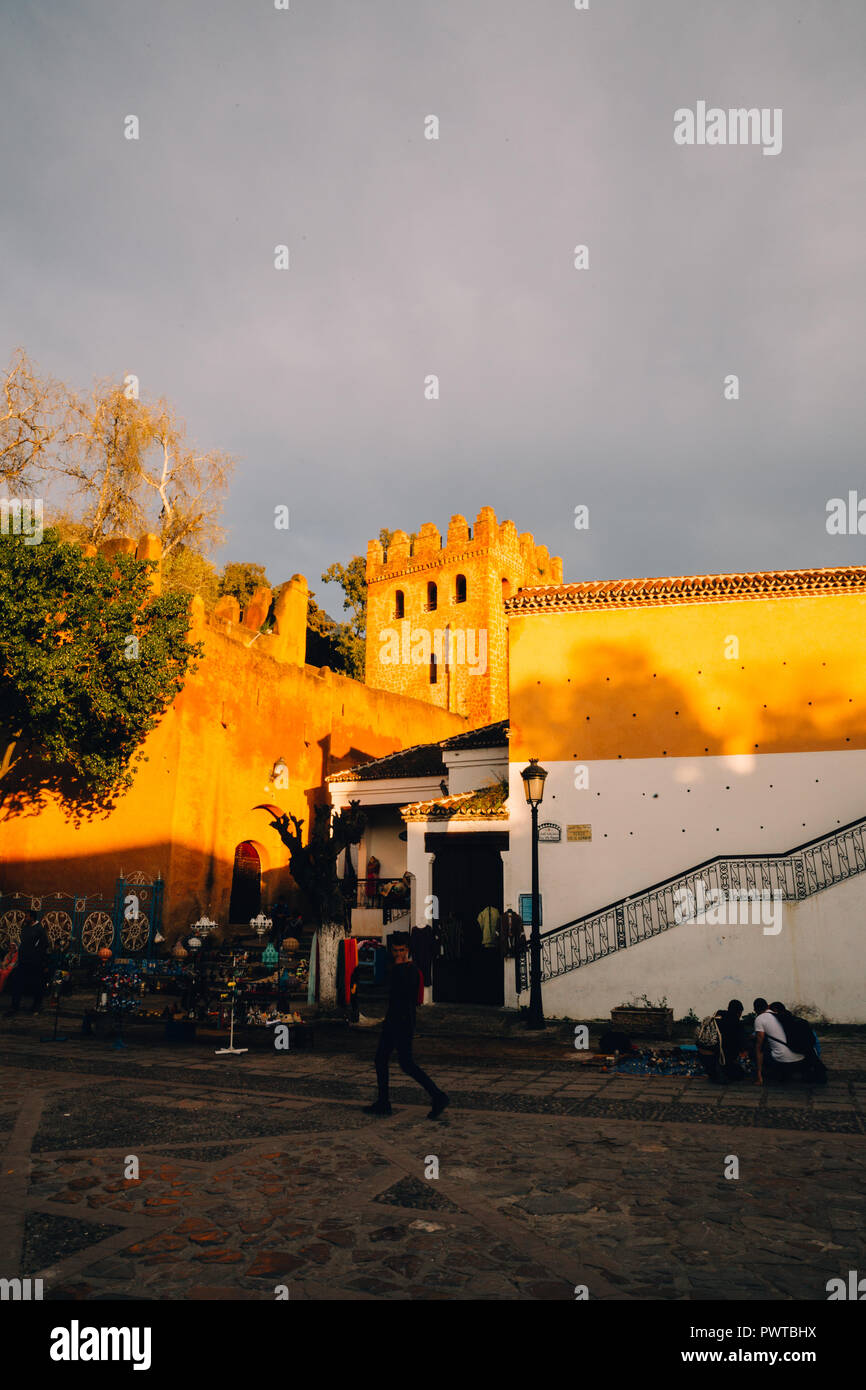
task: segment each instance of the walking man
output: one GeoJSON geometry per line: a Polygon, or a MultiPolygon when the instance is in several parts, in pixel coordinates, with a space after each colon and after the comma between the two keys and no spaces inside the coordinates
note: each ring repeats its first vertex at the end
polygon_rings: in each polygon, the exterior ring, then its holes
{"type": "Polygon", "coordinates": [[[392,1110],[389,1098],[389,1063],[391,1054],[396,1047],[400,1068],[419,1083],[431,1096],[432,1106],[427,1118],[437,1119],[449,1102],[449,1097],[438,1088],[414,1060],[412,1053],[412,1041],[415,1025],[415,1016],[421,978],[419,969],[409,958],[409,937],[406,932],[393,933],[391,946],[394,962],[391,979],[389,999],[375,1060],[378,1085],[378,1099],[374,1104],[365,1108],[365,1114],[390,1115],[392,1110]]]}

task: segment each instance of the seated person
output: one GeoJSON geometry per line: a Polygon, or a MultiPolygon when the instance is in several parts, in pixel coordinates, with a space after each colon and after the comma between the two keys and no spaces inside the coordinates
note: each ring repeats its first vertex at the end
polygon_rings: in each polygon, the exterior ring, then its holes
{"type": "Polygon", "coordinates": [[[701,1025],[696,1036],[699,1059],[710,1081],[719,1084],[742,1079],[745,1073],[740,1062],[746,1051],[746,1037],[740,1021],[743,1009],[741,1001],[735,999],[730,1001],[726,1009],[717,1011],[713,1018],[715,1025],[715,1040],[709,1046],[711,1028],[704,1037],[704,1030],[709,1021],[701,1025]]]}
{"type": "Polygon", "coordinates": [[[740,1000],[732,999],[725,1010],[718,1015],[718,1024],[722,1040],[722,1052],[724,1060],[720,1059],[722,1071],[727,1080],[741,1080],[745,1074],[741,1061],[747,1056],[747,1041],[741,1021],[744,1006],[740,1000]]]}
{"type": "Polygon", "coordinates": [[[757,1073],[755,1085],[763,1085],[765,1076],[785,1083],[791,1075],[802,1072],[804,1055],[789,1048],[784,1030],[777,1011],[784,1013],[784,1006],[777,1003],[768,1005],[766,1000],[760,997],[754,1000],[755,1020],[754,1024],[756,1043],[755,1054],[757,1073]]]}

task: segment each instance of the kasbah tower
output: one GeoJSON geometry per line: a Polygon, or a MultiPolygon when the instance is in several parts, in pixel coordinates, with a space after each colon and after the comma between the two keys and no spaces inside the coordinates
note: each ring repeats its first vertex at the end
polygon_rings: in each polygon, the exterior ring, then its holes
{"type": "Polygon", "coordinates": [[[370,540],[367,550],[367,627],[365,683],[371,687],[420,699],[468,719],[472,727],[481,727],[508,717],[508,648],[504,601],[522,588],[562,584],[562,559],[554,557],[527,532],[520,534],[511,520],[498,523],[493,507],[484,506],[471,529],[464,515],[452,516],[444,546],[437,526],[425,521],[412,541],[406,531],[396,530],[385,553],[379,540],[370,540]]]}

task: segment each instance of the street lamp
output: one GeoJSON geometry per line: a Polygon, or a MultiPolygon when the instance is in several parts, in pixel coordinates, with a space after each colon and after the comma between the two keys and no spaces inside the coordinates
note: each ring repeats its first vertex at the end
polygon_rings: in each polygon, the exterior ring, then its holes
{"type": "Polygon", "coordinates": [[[532,918],[530,942],[530,1001],[527,1025],[528,1029],[545,1029],[545,1023],[542,1004],[538,848],[538,808],[543,799],[544,783],[548,774],[546,770],[539,766],[537,758],[530,758],[530,764],[521,773],[527,803],[531,810],[531,874],[532,918]]]}

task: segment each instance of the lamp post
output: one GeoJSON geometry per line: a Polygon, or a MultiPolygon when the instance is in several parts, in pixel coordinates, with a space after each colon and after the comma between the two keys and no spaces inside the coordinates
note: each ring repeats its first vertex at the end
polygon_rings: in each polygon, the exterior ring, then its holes
{"type": "Polygon", "coordinates": [[[538,841],[538,808],[543,799],[544,783],[548,774],[546,770],[540,767],[536,758],[530,758],[530,764],[521,772],[526,800],[531,810],[531,876],[532,918],[530,942],[530,1000],[527,1027],[531,1029],[544,1029],[546,1025],[543,1014],[541,983],[538,841]]]}

